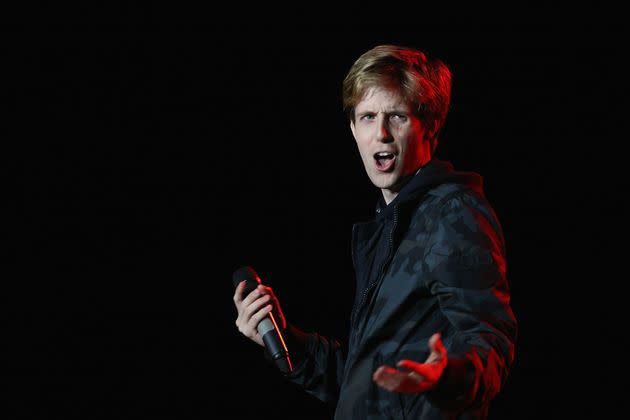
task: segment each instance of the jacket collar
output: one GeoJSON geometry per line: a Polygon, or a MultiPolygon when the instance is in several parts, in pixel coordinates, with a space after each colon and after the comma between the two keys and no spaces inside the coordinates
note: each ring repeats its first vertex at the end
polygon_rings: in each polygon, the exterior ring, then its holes
{"type": "Polygon", "coordinates": [[[394,214],[395,209],[399,207],[405,207],[414,204],[430,190],[439,185],[446,183],[456,183],[465,184],[479,193],[483,194],[483,182],[482,178],[479,174],[472,172],[461,172],[454,169],[452,163],[434,158],[416,172],[401,189],[399,193],[392,202],[387,205],[381,195],[376,204],[376,218],[392,218],[394,214]]]}

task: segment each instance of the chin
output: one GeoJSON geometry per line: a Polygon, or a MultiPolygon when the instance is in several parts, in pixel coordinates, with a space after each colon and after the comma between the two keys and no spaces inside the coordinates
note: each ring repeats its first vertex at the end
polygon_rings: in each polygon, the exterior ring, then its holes
{"type": "Polygon", "coordinates": [[[399,175],[394,173],[389,173],[385,174],[379,173],[371,175],[371,180],[373,184],[377,187],[381,189],[396,190],[396,185],[399,183],[400,179],[399,175]]]}

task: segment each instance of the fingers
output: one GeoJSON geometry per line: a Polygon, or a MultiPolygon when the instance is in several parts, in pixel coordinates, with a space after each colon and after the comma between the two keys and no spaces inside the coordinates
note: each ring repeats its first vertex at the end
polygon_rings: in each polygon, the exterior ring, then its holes
{"type": "Polygon", "coordinates": [[[261,284],[260,285],[259,284],[255,290],[260,294],[263,295],[265,294],[270,296],[274,299],[276,299],[276,298],[271,288],[272,287],[265,286],[261,284]]]}
{"type": "Polygon", "coordinates": [[[239,282],[234,293],[233,299],[237,310],[237,318],[235,323],[238,329],[242,334],[263,346],[263,341],[257,329],[259,323],[273,311],[277,322],[280,328],[286,328],[286,321],[280,309],[278,301],[271,288],[260,284],[246,296],[242,296],[248,283],[244,280],[239,282]]]}
{"type": "Polygon", "coordinates": [[[439,363],[445,365],[447,361],[447,352],[442,342],[440,333],[435,333],[430,337],[429,344],[430,354],[425,363],[439,363]]]}
{"type": "Polygon", "coordinates": [[[244,281],[239,282],[236,288],[233,296],[233,300],[237,306],[242,302],[247,305],[253,301],[256,297],[260,295],[267,294],[276,299],[270,287],[259,285],[251,292],[247,296],[243,297],[243,292],[246,286],[247,280],[242,280],[244,281]],[[251,296],[249,300],[248,298],[251,296]]]}
{"type": "MultiPolygon", "coordinates": [[[[251,323],[252,319],[264,306],[268,305],[271,307],[267,314],[274,307],[271,304],[269,295],[259,295],[254,291],[244,299],[240,306],[239,311],[239,317],[246,323],[251,323]]],[[[256,326],[257,324],[253,325],[256,326]]]]}
{"type": "Polygon", "coordinates": [[[434,333],[431,337],[429,341],[429,347],[431,351],[431,352],[435,352],[439,354],[440,355],[444,355],[446,354],[446,350],[442,342],[441,338],[441,334],[438,332],[439,333],[434,333]]]}
{"type": "Polygon", "coordinates": [[[417,392],[421,392],[424,390],[422,377],[413,372],[406,372],[387,366],[381,366],[373,373],[373,380],[381,387],[391,392],[410,393],[417,392]]]}
{"type": "MultiPolygon", "coordinates": [[[[245,286],[245,284],[243,284],[240,294],[241,298],[240,302],[237,302],[237,307],[247,307],[250,305],[259,298],[265,294],[261,292],[260,286],[255,289],[246,296],[247,297],[242,298],[242,290],[245,286]]],[[[237,292],[235,293],[239,293],[238,289],[241,287],[241,286],[240,282],[238,287],[237,288],[237,292]]]]}
{"type": "Polygon", "coordinates": [[[242,294],[246,282],[240,282],[237,286],[234,296],[234,300],[238,314],[235,323],[238,329],[242,334],[256,342],[260,345],[263,345],[262,339],[257,331],[257,327],[261,320],[267,316],[273,309],[271,302],[272,295],[266,294],[262,294],[258,288],[254,290],[243,299],[242,294]]]}
{"type": "Polygon", "coordinates": [[[282,311],[280,307],[280,304],[271,287],[265,286],[261,284],[255,289],[262,294],[267,295],[271,298],[269,303],[273,306],[273,314],[280,329],[284,330],[287,326],[286,320],[282,311]]]}
{"type": "Polygon", "coordinates": [[[260,308],[261,304],[270,300],[271,295],[264,295],[261,293],[261,289],[257,288],[251,291],[244,299],[242,295],[244,289],[246,285],[246,281],[242,281],[237,286],[233,299],[236,306],[239,318],[245,316],[246,323],[251,318],[251,314],[260,308]],[[258,302],[253,306],[251,305],[261,297],[265,299],[258,302]]]}
{"type": "Polygon", "coordinates": [[[424,377],[431,375],[434,368],[429,364],[424,363],[420,363],[405,359],[398,362],[397,367],[407,370],[409,372],[413,372],[424,377]]]}
{"type": "Polygon", "coordinates": [[[247,281],[243,280],[237,286],[234,293],[233,300],[237,306],[242,302],[242,295],[246,282],[247,281]]]}
{"type": "Polygon", "coordinates": [[[399,388],[401,384],[403,379],[401,373],[395,369],[388,366],[380,366],[373,374],[373,380],[380,386],[390,391],[395,391],[399,388]]]}
{"type": "Polygon", "coordinates": [[[440,333],[435,333],[430,338],[429,343],[430,355],[424,363],[420,363],[412,360],[405,359],[401,360],[396,364],[396,368],[385,366],[380,367],[373,373],[373,380],[380,386],[392,392],[407,393],[419,393],[428,391],[435,388],[443,373],[447,360],[447,352],[442,342],[440,333]]]}
{"type": "Polygon", "coordinates": [[[252,306],[240,313],[235,323],[238,329],[243,335],[264,347],[264,344],[261,336],[257,329],[257,327],[261,320],[271,312],[272,306],[268,304],[252,313],[252,306]]]}
{"type": "MultiPolygon", "coordinates": [[[[248,325],[251,329],[256,330],[258,325],[262,319],[266,317],[268,313],[272,311],[273,307],[271,304],[264,305],[266,301],[261,302],[260,305],[263,307],[258,306],[258,300],[255,305],[259,308],[249,318],[247,322],[248,325]]],[[[258,299],[263,301],[264,298],[258,299]]]]}

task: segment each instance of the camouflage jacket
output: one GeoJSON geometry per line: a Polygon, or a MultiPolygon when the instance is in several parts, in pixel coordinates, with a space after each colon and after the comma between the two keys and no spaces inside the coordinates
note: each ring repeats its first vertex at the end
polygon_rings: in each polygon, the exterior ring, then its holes
{"type": "Polygon", "coordinates": [[[493,209],[484,197],[481,177],[474,173],[456,172],[449,162],[434,160],[413,177],[389,205],[378,204],[375,220],[353,226],[353,259],[357,283],[347,351],[335,341],[314,333],[304,333],[291,326],[288,333],[292,345],[300,347],[300,357],[288,379],[323,401],[336,404],[335,419],[486,419],[490,401],[500,390],[506,379],[513,360],[518,324],[511,308],[506,272],[505,247],[502,229],[493,209]],[[440,332],[448,354],[449,362],[437,389],[423,394],[403,394],[387,392],[372,381],[372,373],[383,364],[394,366],[401,358],[423,362],[429,355],[428,339],[435,332],[440,332]]]}

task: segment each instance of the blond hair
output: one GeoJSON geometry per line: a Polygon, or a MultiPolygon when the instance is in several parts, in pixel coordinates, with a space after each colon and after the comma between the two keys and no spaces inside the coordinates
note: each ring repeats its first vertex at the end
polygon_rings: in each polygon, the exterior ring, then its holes
{"type": "Polygon", "coordinates": [[[450,105],[452,79],[450,69],[440,60],[436,59],[428,60],[424,53],[416,49],[393,45],[379,45],[361,55],[353,64],[343,82],[342,97],[344,110],[354,123],[354,109],[370,88],[379,86],[397,90],[413,107],[415,113],[427,128],[434,130],[434,137],[443,125],[450,105]]]}

